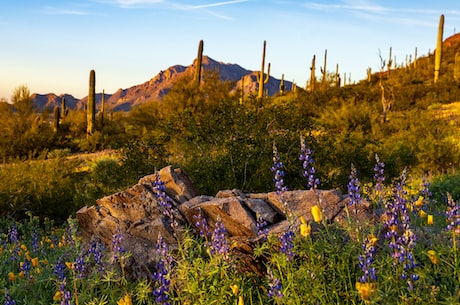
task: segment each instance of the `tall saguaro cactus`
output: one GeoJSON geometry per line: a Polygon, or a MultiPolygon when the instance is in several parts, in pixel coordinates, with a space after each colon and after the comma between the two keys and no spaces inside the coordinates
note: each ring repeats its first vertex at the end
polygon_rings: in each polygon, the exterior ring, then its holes
{"type": "Polygon", "coordinates": [[[327,50],[326,48],[324,55],[324,66],[321,68],[320,68],[322,75],[322,77],[321,82],[323,87],[324,87],[326,83],[327,73],[326,65],[327,61],[327,50]]]}
{"type": "Polygon", "coordinates": [[[392,66],[393,63],[392,58],[392,47],[390,47],[389,54],[388,64],[387,67],[388,75],[389,77],[390,73],[392,66]]]}
{"type": "Polygon", "coordinates": [[[434,76],[434,80],[435,84],[437,82],[439,78],[441,62],[442,54],[442,46],[443,36],[444,20],[444,16],[443,13],[440,17],[438,28],[437,42],[435,54],[435,65],[434,76]]]}
{"type": "Polygon", "coordinates": [[[313,91],[315,88],[316,79],[315,74],[315,65],[316,55],[313,55],[312,62],[310,69],[310,86],[309,86],[311,91],[313,91]]]}
{"type": "Polygon", "coordinates": [[[257,80],[259,85],[258,92],[258,97],[259,99],[263,98],[264,94],[264,85],[268,83],[270,76],[270,63],[268,63],[268,69],[266,77],[265,76],[264,72],[265,64],[266,46],[266,42],[264,39],[263,50],[262,59],[261,70],[257,75],[257,80]]]}
{"type": "Polygon", "coordinates": [[[59,106],[55,106],[54,109],[54,122],[53,126],[54,128],[54,132],[57,133],[59,132],[60,118],[60,113],[59,106]]]}
{"type": "Polygon", "coordinates": [[[202,61],[203,49],[203,40],[200,40],[198,50],[196,62],[196,66],[195,75],[194,79],[196,84],[198,87],[200,86],[201,78],[202,61]]]}
{"type": "Polygon", "coordinates": [[[102,91],[101,104],[100,113],[101,131],[103,128],[104,124],[105,108],[105,93],[103,89],[102,91]]]}
{"type": "Polygon", "coordinates": [[[61,106],[62,110],[61,116],[63,120],[64,120],[67,113],[65,112],[67,112],[65,100],[65,99],[64,95],[62,98],[62,102],[61,106]]]}
{"type": "Polygon", "coordinates": [[[91,69],[90,73],[89,84],[89,89],[87,107],[87,136],[91,136],[94,132],[95,126],[96,103],[95,98],[95,71],[91,69]]]}

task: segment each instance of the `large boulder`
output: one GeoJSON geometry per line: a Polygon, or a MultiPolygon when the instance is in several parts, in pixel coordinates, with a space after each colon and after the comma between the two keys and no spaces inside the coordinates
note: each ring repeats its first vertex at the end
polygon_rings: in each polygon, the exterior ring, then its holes
{"type": "Polygon", "coordinates": [[[367,222],[372,218],[365,205],[355,208],[351,214],[346,208],[349,199],[337,190],[303,190],[287,191],[281,197],[274,192],[266,193],[248,194],[238,190],[222,190],[215,196],[197,195],[190,177],[180,169],[174,169],[170,165],[153,174],[140,179],[138,184],[124,191],[97,200],[96,205],[80,209],[77,214],[81,234],[88,243],[93,236],[99,237],[109,250],[112,246],[112,239],[118,230],[122,233],[122,247],[132,254],[125,268],[131,277],[136,278],[149,277],[154,270],[156,260],[155,247],[157,240],[161,234],[171,250],[177,249],[177,241],[187,226],[195,227],[198,213],[205,218],[211,230],[215,227],[217,220],[222,222],[231,241],[233,251],[243,258],[245,270],[258,270],[255,261],[251,258],[253,245],[258,241],[257,217],[261,217],[267,224],[268,234],[280,234],[290,226],[299,224],[299,217],[303,216],[306,221],[313,222],[311,208],[316,205],[320,207],[325,218],[330,222],[335,221],[341,224],[365,218],[367,222]],[[165,192],[171,203],[171,217],[165,215],[154,186],[157,173],[165,186],[165,192]],[[172,227],[172,219],[177,224],[174,231],[172,227]]]}

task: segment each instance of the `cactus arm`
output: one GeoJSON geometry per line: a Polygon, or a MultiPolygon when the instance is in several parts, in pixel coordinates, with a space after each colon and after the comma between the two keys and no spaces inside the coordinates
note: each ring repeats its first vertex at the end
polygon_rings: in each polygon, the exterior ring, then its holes
{"type": "Polygon", "coordinates": [[[444,15],[441,15],[440,18],[438,28],[438,32],[436,49],[435,54],[435,65],[434,76],[434,80],[435,84],[437,82],[439,78],[441,62],[442,54],[442,43],[443,37],[444,19],[444,15]]]}

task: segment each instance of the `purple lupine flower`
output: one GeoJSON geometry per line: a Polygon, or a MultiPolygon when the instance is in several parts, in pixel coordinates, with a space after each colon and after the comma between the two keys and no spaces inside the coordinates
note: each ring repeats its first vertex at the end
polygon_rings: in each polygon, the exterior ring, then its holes
{"type": "Polygon", "coordinates": [[[62,258],[59,258],[53,269],[54,275],[58,277],[59,282],[61,282],[66,278],[65,271],[66,266],[62,258]]]}
{"type": "Polygon", "coordinates": [[[117,227],[115,231],[115,234],[112,235],[112,245],[115,259],[118,259],[121,254],[122,256],[125,251],[121,244],[123,235],[119,227],[117,227]]]}
{"type": "Polygon", "coordinates": [[[219,216],[216,223],[215,224],[215,228],[212,234],[212,240],[210,243],[210,251],[211,255],[212,255],[216,254],[221,255],[225,258],[227,258],[228,254],[230,251],[228,243],[226,236],[227,232],[224,226],[220,217],[219,216]]]}
{"type": "Polygon", "coordinates": [[[295,252],[293,251],[294,245],[293,243],[294,233],[293,231],[289,229],[290,230],[285,231],[280,238],[281,245],[280,250],[280,251],[286,255],[288,261],[289,261],[295,256],[295,252]]]}
{"type": "Polygon", "coordinates": [[[407,193],[404,187],[406,179],[406,168],[402,174],[399,182],[395,188],[394,200],[387,202],[386,206],[384,227],[387,229],[386,238],[390,239],[389,246],[393,251],[392,256],[394,260],[394,264],[402,264],[403,270],[400,278],[407,281],[409,289],[413,289],[413,284],[419,277],[413,270],[417,265],[414,258],[413,252],[416,242],[416,235],[410,228],[410,220],[407,208],[406,199],[407,193]]]}
{"type": "Polygon", "coordinates": [[[284,169],[284,165],[281,161],[276,147],[277,146],[273,145],[273,166],[271,167],[271,171],[275,173],[275,176],[273,180],[275,184],[276,192],[276,193],[282,197],[284,193],[288,190],[287,188],[284,184],[284,178],[285,174],[284,169]]]}
{"type": "Polygon", "coordinates": [[[166,188],[164,183],[161,179],[159,173],[157,172],[155,176],[155,180],[153,184],[154,190],[154,192],[157,197],[159,201],[160,206],[164,215],[169,218],[171,226],[173,230],[174,234],[176,234],[177,226],[178,228],[178,223],[173,211],[173,209],[172,202],[170,198],[165,192],[166,188]]]}
{"type": "Polygon", "coordinates": [[[194,224],[197,229],[198,229],[199,233],[199,235],[207,240],[210,237],[211,233],[209,229],[207,221],[205,217],[203,216],[201,208],[198,208],[198,214],[192,216],[195,221],[194,224]]]}
{"type": "Polygon", "coordinates": [[[356,168],[352,163],[351,168],[351,173],[349,177],[349,181],[347,186],[350,199],[349,205],[357,205],[360,203],[361,199],[361,186],[357,176],[358,176],[356,168]]]}
{"type": "Polygon", "coordinates": [[[284,295],[282,291],[282,286],[279,279],[275,277],[271,269],[268,269],[267,276],[268,274],[269,287],[268,294],[267,292],[268,297],[273,298],[282,298],[285,296],[284,295]]]}
{"type": "Polygon", "coordinates": [[[8,235],[9,241],[11,244],[15,244],[18,243],[19,239],[19,236],[17,226],[15,222],[8,230],[8,235]]]}
{"type": "Polygon", "coordinates": [[[313,190],[317,188],[320,182],[318,178],[315,178],[316,170],[314,166],[313,167],[314,161],[312,157],[312,152],[311,150],[307,148],[305,141],[301,137],[301,152],[299,158],[300,161],[303,161],[302,166],[304,171],[303,172],[303,176],[307,178],[307,189],[313,189],[313,190]]]}
{"type": "Polygon", "coordinates": [[[98,271],[102,271],[105,270],[104,262],[102,261],[103,255],[105,248],[103,244],[100,239],[97,239],[93,236],[91,239],[90,245],[87,253],[90,257],[92,256],[95,265],[98,266],[98,271]]]}
{"type": "Polygon", "coordinates": [[[7,289],[8,288],[4,288],[4,305],[16,305],[16,301],[12,298],[7,289]]]}
{"type": "Polygon", "coordinates": [[[385,179],[384,174],[384,170],[385,164],[382,162],[380,160],[377,154],[375,156],[376,161],[376,165],[374,167],[374,179],[375,183],[374,190],[380,194],[382,193],[383,189],[383,184],[385,179]]]}
{"type": "Polygon", "coordinates": [[[448,224],[446,228],[447,231],[451,231],[457,234],[457,233],[460,234],[460,205],[454,201],[450,193],[447,193],[448,198],[447,203],[447,207],[445,215],[446,215],[446,219],[448,224]]]}
{"type": "Polygon", "coordinates": [[[31,238],[32,252],[37,255],[40,247],[39,242],[40,239],[37,228],[34,228],[32,234],[31,238]]]}
{"type": "Polygon", "coordinates": [[[20,264],[20,271],[23,271],[25,277],[29,278],[30,279],[32,278],[30,274],[31,267],[31,262],[27,260],[20,264]]]}
{"type": "Polygon", "coordinates": [[[425,176],[422,179],[422,187],[421,191],[420,191],[422,195],[426,198],[428,198],[432,196],[432,194],[430,190],[429,191],[430,183],[425,176]]]}
{"type": "Polygon", "coordinates": [[[360,267],[364,274],[359,278],[360,283],[373,282],[377,280],[376,271],[372,265],[374,261],[375,252],[376,250],[375,245],[377,241],[377,237],[370,235],[363,241],[362,248],[364,251],[364,253],[358,257],[360,267]]]}
{"type": "Polygon", "coordinates": [[[267,223],[258,213],[256,222],[257,228],[257,235],[261,237],[263,241],[266,241],[268,237],[268,230],[267,223]]]}
{"type": "Polygon", "coordinates": [[[159,304],[166,305],[171,305],[169,298],[170,279],[169,279],[171,268],[172,262],[172,258],[169,254],[168,246],[160,234],[157,241],[156,249],[158,260],[156,266],[156,272],[152,276],[156,286],[153,290],[153,294],[155,298],[155,302],[159,304]]]}
{"type": "Polygon", "coordinates": [[[75,270],[77,278],[82,278],[85,276],[87,269],[86,263],[83,255],[78,255],[75,261],[75,270]]]}

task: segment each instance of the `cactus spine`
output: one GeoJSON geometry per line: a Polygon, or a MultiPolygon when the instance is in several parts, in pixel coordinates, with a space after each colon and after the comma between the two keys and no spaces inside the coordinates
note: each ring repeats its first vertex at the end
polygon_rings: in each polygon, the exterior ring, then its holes
{"type": "Polygon", "coordinates": [[[202,61],[203,49],[203,40],[200,40],[198,50],[196,64],[195,76],[194,78],[195,82],[198,87],[200,86],[201,78],[202,61]]]}
{"type": "Polygon", "coordinates": [[[261,70],[257,75],[257,80],[259,84],[258,93],[258,97],[259,99],[263,98],[264,94],[264,85],[268,83],[270,76],[270,63],[268,63],[268,68],[267,75],[265,78],[264,70],[265,62],[266,46],[266,42],[264,39],[263,50],[262,59],[261,70]]]}
{"type": "Polygon", "coordinates": [[[285,85],[284,78],[284,74],[282,74],[282,77],[280,83],[280,92],[279,90],[280,95],[283,95],[285,92],[285,85]]]}
{"type": "Polygon", "coordinates": [[[314,91],[316,79],[315,74],[315,65],[316,55],[313,55],[312,62],[310,69],[311,70],[310,77],[310,91],[314,91]]]}
{"type": "Polygon", "coordinates": [[[326,71],[327,55],[327,50],[326,48],[324,55],[324,67],[320,68],[322,74],[322,78],[321,82],[323,86],[326,84],[327,70],[326,71]]]}
{"type": "Polygon", "coordinates": [[[91,69],[90,73],[89,84],[89,89],[87,107],[87,136],[91,136],[94,132],[95,126],[95,110],[96,106],[95,95],[95,71],[91,69]]]}
{"type": "Polygon", "coordinates": [[[435,56],[435,65],[434,76],[434,80],[435,84],[438,81],[439,77],[441,63],[442,53],[443,30],[444,26],[444,15],[441,15],[440,17],[438,29],[437,43],[436,47],[435,56]]]}
{"type": "Polygon", "coordinates": [[[58,133],[59,129],[60,112],[59,107],[60,106],[55,106],[54,109],[54,132],[57,133],[58,133]]]}

